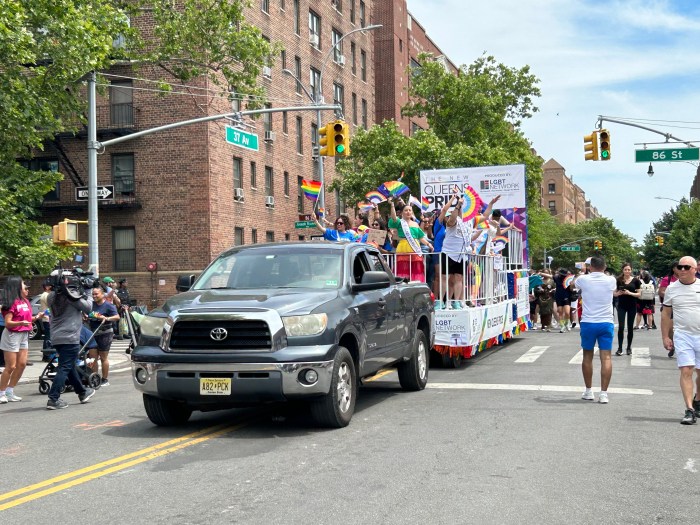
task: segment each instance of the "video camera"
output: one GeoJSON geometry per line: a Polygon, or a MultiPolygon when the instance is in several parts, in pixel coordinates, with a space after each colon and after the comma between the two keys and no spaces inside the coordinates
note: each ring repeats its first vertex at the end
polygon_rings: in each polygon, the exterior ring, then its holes
{"type": "Polygon", "coordinates": [[[76,301],[82,298],[87,298],[87,291],[99,286],[99,281],[94,276],[94,272],[87,272],[77,266],[72,269],[63,269],[59,264],[50,275],[51,283],[54,289],[57,294],[64,295],[71,300],[76,301]]]}

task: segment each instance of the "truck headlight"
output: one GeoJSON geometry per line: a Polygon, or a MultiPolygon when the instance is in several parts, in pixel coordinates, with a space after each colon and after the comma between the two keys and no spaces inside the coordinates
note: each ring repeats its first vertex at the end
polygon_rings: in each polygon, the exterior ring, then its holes
{"type": "Polygon", "coordinates": [[[167,318],[163,317],[144,316],[139,325],[142,336],[156,338],[160,340],[163,334],[163,331],[167,318]]]}
{"type": "Polygon", "coordinates": [[[313,314],[298,316],[283,317],[282,319],[287,336],[307,336],[316,335],[321,333],[327,328],[327,315],[323,313],[321,314],[313,314]]]}

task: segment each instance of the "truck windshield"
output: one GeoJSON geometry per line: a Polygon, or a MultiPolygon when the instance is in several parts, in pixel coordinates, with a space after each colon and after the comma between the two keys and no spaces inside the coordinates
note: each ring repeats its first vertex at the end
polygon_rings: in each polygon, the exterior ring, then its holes
{"type": "Polygon", "coordinates": [[[329,289],[338,288],[342,282],[341,273],[342,251],[312,250],[302,252],[295,250],[269,252],[257,249],[239,251],[227,256],[222,256],[209,266],[194,286],[193,290],[220,289],[299,288],[322,288],[329,289]]]}

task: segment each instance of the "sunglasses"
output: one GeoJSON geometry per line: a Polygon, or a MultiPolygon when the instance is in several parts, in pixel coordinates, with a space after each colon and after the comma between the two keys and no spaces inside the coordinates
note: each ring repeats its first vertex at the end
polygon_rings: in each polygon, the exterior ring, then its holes
{"type": "Polygon", "coordinates": [[[334,224],[337,225],[343,225],[346,224],[342,221],[338,221],[334,224]]]}
{"type": "Polygon", "coordinates": [[[678,264],[677,266],[676,264],[676,269],[681,270],[685,270],[685,271],[693,269],[694,268],[690,265],[682,265],[678,264]]]}
{"type": "Polygon", "coordinates": [[[380,224],[376,222],[371,224],[373,225],[371,226],[380,226],[380,224]]]}

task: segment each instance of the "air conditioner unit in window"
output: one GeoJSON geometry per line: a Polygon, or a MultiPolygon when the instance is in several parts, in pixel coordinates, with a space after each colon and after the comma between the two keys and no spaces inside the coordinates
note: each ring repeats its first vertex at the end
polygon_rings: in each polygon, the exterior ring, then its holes
{"type": "Polygon", "coordinates": [[[244,200],[244,190],[241,188],[234,188],[234,200],[237,201],[243,202],[244,200]]]}
{"type": "Polygon", "coordinates": [[[311,33],[309,36],[309,41],[312,46],[317,47],[318,47],[319,43],[319,36],[316,34],[311,33]]]}
{"type": "Polygon", "coordinates": [[[266,78],[270,79],[272,75],[272,71],[271,67],[267,66],[263,66],[262,71],[263,76],[266,78]]]}
{"type": "Polygon", "coordinates": [[[344,55],[340,55],[337,60],[336,63],[344,67],[346,62],[345,56],[344,55]]]}
{"type": "Polygon", "coordinates": [[[273,143],[274,142],[276,137],[276,133],[273,131],[265,131],[264,136],[264,138],[265,142],[269,143],[273,143]]]}
{"type": "Polygon", "coordinates": [[[275,200],[273,196],[266,196],[265,199],[265,203],[266,207],[273,208],[274,208],[275,204],[275,200]]]}

